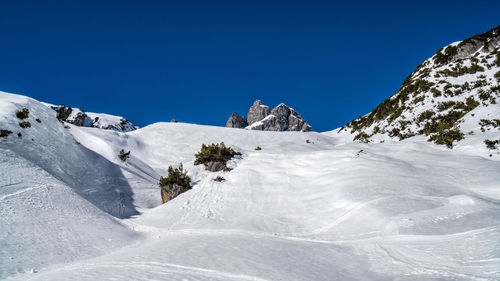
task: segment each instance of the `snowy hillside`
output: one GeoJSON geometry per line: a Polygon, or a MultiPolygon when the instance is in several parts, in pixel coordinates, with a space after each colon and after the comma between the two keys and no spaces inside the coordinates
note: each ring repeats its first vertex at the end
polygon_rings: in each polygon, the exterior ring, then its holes
{"type": "MultiPolygon", "coordinates": [[[[17,280],[410,280],[500,280],[500,172],[498,157],[488,157],[480,139],[466,138],[453,150],[427,142],[423,135],[399,141],[366,144],[352,141],[348,135],[333,133],[274,132],[245,130],[178,123],[158,123],[127,133],[76,126],[59,122],[55,111],[30,98],[0,92],[0,274],[0,279],[17,280]],[[229,162],[232,171],[211,173],[193,164],[194,155],[202,145],[222,141],[243,154],[229,162]],[[167,166],[182,163],[191,176],[193,189],[162,205],[158,180],[167,173],[167,166]],[[121,149],[131,152],[129,160],[121,161],[117,155],[121,149]],[[227,181],[217,182],[212,179],[222,175],[227,181]]],[[[485,130],[493,138],[500,138],[498,130],[485,130]]],[[[475,126],[472,118],[461,126],[475,126]]]]}
{"type": "Polygon", "coordinates": [[[436,54],[418,66],[414,73],[408,76],[397,93],[379,105],[371,112],[350,122],[335,132],[350,135],[351,139],[367,142],[379,141],[389,139],[404,139],[417,135],[425,135],[429,141],[451,147],[473,138],[481,139],[483,148],[487,148],[489,143],[489,152],[482,155],[498,154],[500,140],[493,138],[496,133],[491,132],[500,130],[500,71],[500,26],[485,33],[477,35],[460,42],[456,42],[438,50],[436,54]]]}

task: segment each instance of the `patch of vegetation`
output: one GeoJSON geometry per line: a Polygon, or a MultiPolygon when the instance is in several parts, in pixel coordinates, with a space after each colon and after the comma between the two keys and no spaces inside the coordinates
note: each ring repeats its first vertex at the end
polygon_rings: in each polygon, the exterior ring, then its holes
{"type": "Polygon", "coordinates": [[[455,46],[448,46],[443,53],[443,48],[439,49],[436,53],[435,57],[434,58],[434,62],[437,64],[447,64],[452,61],[453,57],[458,53],[458,48],[455,46]]]}
{"type": "Polygon", "coordinates": [[[306,139],[306,143],[311,143],[309,139],[306,139]]]}
{"type": "Polygon", "coordinates": [[[417,117],[417,123],[420,123],[426,120],[427,120],[431,119],[434,114],[435,114],[433,110],[427,110],[423,112],[417,117]]]}
{"type": "Polygon", "coordinates": [[[499,71],[495,73],[494,76],[496,78],[500,80],[500,71],[499,71]]]}
{"type": "Polygon", "coordinates": [[[442,93],[439,89],[435,88],[431,88],[431,90],[429,90],[433,93],[433,97],[438,97],[442,95],[442,93]]]}
{"type": "Polygon", "coordinates": [[[493,126],[495,128],[500,127],[500,119],[494,119],[490,120],[486,119],[480,119],[479,125],[482,127],[491,126],[493,126]]]}
{"type": "Polygon", "coordinates": [[[437,107],[438,111],[443,111],[448,109],[454,106],[457,103],[454,101],[446,101],[444,102],[440,102],[437,107]]]}
{"type": "Polygon", "coordinates": [[[225,163],[229,160],[236,155],[241,155],[241,153],[234,150],[230,147],[224,146],[226,145],[222,142],[219,144],[214,144],[208,145],[202,144],[201,152],[195,154],[195,158],[194,165],[204,164],[210,162],[221,162],[225,163]]]}
{"type": "Polygon", "coordinates": [[[171,166],[168,167],[168,176],[166,177],[160,177],[159,186],[162,187],[173,184],[177,184],[187,190],[192,188],[191,185],[191,180],[189,176],[187,174],[187,170],[184,170],[182,163],[176,169],[171,166]]]}
{"type": "Polygon", "coordinates": [[[263,149],[259,146],[258,146],[254,149],[257,151],[259,151],[263,149]]]}
{"type": "Polygon", "coordinates": [[[28,118],[29,114],[29,109],[27,108],[23,108],[23,109],[16,112],[16,117],[22,120],[23,120],[27,118],[28,118]]]}
{"type": "Polygon", "coordinates": [[[20,122],[19,125],[20,127],[24,129],[27,128],[31,127],[31,126],[30,122],[26,121],[22,121],[24,122],[20,122]]]}
{"type": "Polygon", "coordinates": [[[362,132],[358,134],[353,138],[353,142],[354,141],[358,140],[364,143],[369,143],[370,141],[370,139],[368,138],[372,137],[364,132],[362,132]]]}
{"type": "Polygon", "coordinates": [[[12,131],[8,130],[6,130],[2,129],[1,131],[0,129],[0,137],[6,137],[11,134],[12,134],[12,131]]]}
{"type": "Polygon", "coordinates": [[[57,112],[57,119],[61,120],[65,120],[70,116],[72,112],[72,108],[70,107],[66,107],[63,105],[57,112]]]}
{"type": "Polygon", "coordinates": [[[35,122],[41,123],[41,120],[38,118],[34,119],[37,121],[35,122]]]}
{"type": "Polygon", "coordinates": [[[22,136],[21,132],[18,132],[17,136],[20,138],[21,136],[22,138],[22,136]]]}
{"type": "Polygon", "coordinates": [[[491,140],[487,139],[483,142],[485,143],[487,148],[491,150],[497,149],[496,148],[496,146],[500,143],[500,139],[496,140],[491,140]]]}
{"type": "Polygon", "coordinates": [[[225,181],[225,178],[221,176],[217,176],[214,180],[214,181],[221,182],[225,181]]]}
{"type": "Polygon", "coordinates": [[[462,140],[464,138],[464,134],[459,130],[457,129],[454,129],[450,130],[446,130],[433,135],[429,138],[429,141],[433,141],[437,144],[445,145],[449,148],[453,148],[453,142],[462,140]]]}
{"type": "Polygon", "coordinates": [[[472,98],[468,98],[465,104],[463,103],[456,103],[454,107],[462,110],[452,110],[444,115],[439,115],[431,119],[425,123],[424,128],[420,130],[420,133],[427,135],[434,133],[444,133],[445,131],[450,129],[456,125],[457,121],[474,108],[480,104],[472,98]]]}
{"type": "Polygon", "coordinates": [[[473,64],[469,67],[465,66],[461,67],[456,66],[451,69],[446,69],[439,71],[439,75],[440,74],[448,76],[457,77],[467,74],[473,74],[477,72],[483,72],[485,68],[477,64],[473,64]]]}
{"type": "Polygon", "coordinates": [[[130,151],[126,152],[125,151],[124,149],[121,149],[118,156],[121,160],[125,162],[128,158],[129,159],[131,151],[130,153],[130,151]]]}

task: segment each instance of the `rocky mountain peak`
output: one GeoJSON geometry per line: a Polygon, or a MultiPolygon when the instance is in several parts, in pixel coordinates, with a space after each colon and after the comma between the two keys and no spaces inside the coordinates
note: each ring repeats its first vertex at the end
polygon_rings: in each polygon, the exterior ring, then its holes
{"type": "Polygon", "coordinates": [[[247,120],[243,115],[243,117],[239,115],[235,112],[233,112],[230,116],[226,124],[226,127],[237,128],[244,128],[248,126],[247,120]]]}
{"type": "Polygon", "coordinates": [[[261,100],[256,100],[250,108],[248,114],[248,121],[246,118],[239,115],[235,112],[230,116],[226,124],[226,127],[239,128],[244,128],[254,130],[277,131],[300,131],[304,132],[311,131],[311,126],[293,109],[282,103],[275,107],[274,109],[270,110],[268,106],[262,104],[261,100]]]}
{"type": "Polygon", "coordinates": [[[270,114],[270,110],[268,106],[262,105],[262,103],[260,100],[256,100],[250,108],[248,114],[247,113],[248,124],[250,125],[263,119],[270,114]]]}

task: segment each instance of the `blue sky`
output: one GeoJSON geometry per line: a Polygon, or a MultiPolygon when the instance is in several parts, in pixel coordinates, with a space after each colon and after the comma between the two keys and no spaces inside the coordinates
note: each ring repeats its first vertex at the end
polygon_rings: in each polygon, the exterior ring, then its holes
{"type": "Polygon", "coordinates": [[[140,126],[175,118],[183,122],[223,126],[233,110],[245,115],[253,101],[258,98],[271,107],[283,102],[293,107],[318,131],[331,130],[369,111],[396,91],[406,77],[424,60],[431,56],[442,46],[486,31],[500,25],[500,1],[385,1],[224,1],[17,1],[1,0],[0,5],[0,90],[27,95],[42,101],[79,107],[91,112],[101,112],[123,116],[140,126]]]}

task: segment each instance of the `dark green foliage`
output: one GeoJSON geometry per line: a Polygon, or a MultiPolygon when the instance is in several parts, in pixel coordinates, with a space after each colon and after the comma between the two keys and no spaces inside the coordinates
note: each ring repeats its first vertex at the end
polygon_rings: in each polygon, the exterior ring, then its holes
{"type": "Polygon", "coordinates": [[[500,79],[500,71],[499,71],[495,73],[494,76],[495,78],[500,79]]]}
{"type": "Polygon", "coordinates": [[[500,53],[499,51],[496,55],[496,59],[495,62],[496,66],[500,66],[500,53]]]}
{"type": "Polygon", "coordinates": [[[38,118],[34,119],[37,121],[35,122],[41,123],[41,120],[38,118]]]}
{"type": "Polygon", "coordinates": [[[126,152],[125,151],[124,149],[121,149],[118,156],[119,156],[119,157],[122,161],[126,161],[130,156],[131,151],[130,153],[130,151],[126,152]]]}
{"type": "Polygon", "coordinates": [[[451,69],[445,69],[441,71],[439,71],[440,74],[448,76],[457,77],[467,74],[473,74],[479,72],[483,72],[485,69],[481,66],[477,64],[473,64],[469,67],[454,67],[451,69]]]}
{"type": "Polygon", "coordinates": [[[463,139],[464,138],[464,134],[457,129],[452,129],[454,130],[446,130],[433,135],[429,138],[429,141],[433,141],[437,144],[440,144],[445,145],[449,148],[453,148],[453,141],[459,141],[463,139]]]}
{"type": "Polygon", "coordinates": [[[257,150],[261,150],[263,149],[259,146],[258,146],[254,149],[257,150]]]}
{"type": "Polygon", "coordinates": [[[485,143],[487,148],[492,150],[496,149],[496,145],[500,143],[500,139],[496,140],[491,140],[487,139],[483,142],[485,143]]]}
{"type": "Polygon", "coordinates": [[[489,126],[493,126],[495,128],[500,127],[500,119],[494,119],[490,120],[486,119],[481,119],[479,123],[480,126],[484,127],[489,126]]]}
{"type": "Polygon", "coordinates": [[[371,140],[368,138],[372,137],[364,132],[362,132],[358,134],[353,138],[354,141],[358,140],[362,142],[367,143],[371,140]]]}
{"type": "Polygon", "coordinates": [[[22,136],[21,132],[18,132],[17,136],[19,137],[23,137],[22,136]]]}
{"type": "Polygon", "coordinates": [[[241,155],[241,153],[235,151],[230,147],[226,147],[222,141],[220,144],[215,144],[207,145],[203,144],[200,152],[195,155],[195,160],[194,165],[204,164],[210,162],[221,162],[225,163],[235,155],[241,155]]]}
{"type": "Polygon", "coordinates": [[[444,102],[440,102],[437,107],[438,111],[443,111],[448,109],[454,106],[457,103],[454,101],[446,101],[444,102]]]}
{"type": "Polygon", "coordinates": [[[217,176],[214,180],[214,181],[221,182],[225,181],[225,178],[221,176],[217,176]]]}
{"type": "Polygon", "coordinates": [[[455,46],[449,46],[443,51],[445,52],[442,52],[443,48],[437,51],[436,55],[434,58],[435,63],[440,64],[446,64],[452,61],[453,57],[457,54],[458,48],[455,46]]]}
{"type": "Polygon", "coordinates": [[[428,110],[423,112],[418,116],[417,121],[417,123],[421,123],[421,122],[429,119],[435,114],[433,110],[428,110]]]}
{"type": "Polygon", "coordinates": [[[187,170],[184,170],[182,163],[176,169],[171,166],[168,167],[168,176],[166,177],[160,177],[159,186],[162,187],[172,184],[177,184],[185,188],[186,189],[191,189],[191,183],[190,185],[191,180],[189,176],[187,174],[187,170]]]}
{"type": "Polygon", "coordinates": [[[438,97],[442,95],[441,91],[436,88],[431,88],[431,90],[429,90],[433,93],[433,97],[438,97]]]}
{"type": "Polygon", "coordinates": [[[12,131],[8,130],[2,130],[4,129],[0,130],[0,137],[6,137],[10,134],[12,134],[12,131]]]}
{"type": "Polygon", "coordinates": [[[310,143],[310,140],[308,139],[306,139],[306,143],[310,143]]]}
{"type": "Polygon", "coordinates": [[[71,107],[67,107],[67,108],[63,105],[57,112],[57,119],[61,120],[65,120],[70,116],[72,112],[72,108],[71,107]]]}
{"type": "Polygon", "coordinates": [[[20,127],[24,129],[24,128],[28,128],[32,126],[31,125],[30,122],[26,121],[22,121],[24,122],[20,122],[19,125],[20,127]]]}
{"type": "Polygon", "coordinates": [[[16,112],[16,117],[22,120],[28,118],[29,114],[29,109],[27,108],[23,108],[23,109],[16,112]]]}

